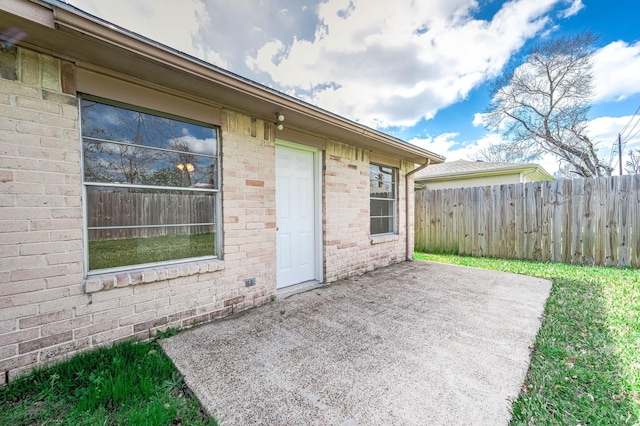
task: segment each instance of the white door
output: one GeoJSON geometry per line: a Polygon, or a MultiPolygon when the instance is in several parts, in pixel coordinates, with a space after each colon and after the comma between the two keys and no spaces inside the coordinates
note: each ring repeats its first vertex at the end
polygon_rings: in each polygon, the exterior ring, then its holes
{"type": "Polygon", "coordinates": [[[314,152],[296,149],[283,146],[276,146],[276,204],[277,226],[277,288],[283,287],[315,279],[316,244],[315,237],[315,211],[314,152]]]}

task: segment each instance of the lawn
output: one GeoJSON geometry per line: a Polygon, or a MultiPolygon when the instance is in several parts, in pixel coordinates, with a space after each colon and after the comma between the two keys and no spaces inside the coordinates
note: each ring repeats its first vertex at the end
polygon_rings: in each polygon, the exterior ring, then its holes
{"type": "Polygon", "coordinates": [[[640,418],[640,273],[637,269],[592,267],[524,261],[425,254],[417,253],[415,258],[529,275],[549,279],[554,283],[547,302],[541,327],[534,343],[530,368],[518,399],[512,403],[513,415],[512,425],[639,425],[640,418]]]}
{"type": "MultiPolygon", "coordinates": [[[[640,418],[640,270],[577,266],[524,261],[423,254],[417,253],[415,258],[530,275],[552,280],[553,284],[540,329],[532,349],[531,365],[519,397],[512,405],[514,415],[511,425],[639,425],[640,418]]],[[[80,355],[69,360],[12,382],[0,390],[0,425],[58,424],[67,425],[215,425],[215,420],[206,417],[174,367],[155,342],[137,343],[126,342],[80,355]]]]}
{"type": "Polygon", "coordinates": [[[215,239],[215,233],[202,233],[200,234],[192,234],[170,235],[142,238],[132,238],[101,240],[93,240],[89,242],[89,262],[91,270],[103,269],[112,267],[143,264],[171,260],[214,255],[215,239]]]}
{"type": "Polygon", "coordinates": [[[49,368],[38,370],[29,375],[16,380],[0,390],[0,425],[6,425],[150,425],[216,425],[215,421],[204,414],[197,400],[190,392],[170,360],[155,342],[124,342],[108,348],[103,348],[82,354],[49,368]]]}

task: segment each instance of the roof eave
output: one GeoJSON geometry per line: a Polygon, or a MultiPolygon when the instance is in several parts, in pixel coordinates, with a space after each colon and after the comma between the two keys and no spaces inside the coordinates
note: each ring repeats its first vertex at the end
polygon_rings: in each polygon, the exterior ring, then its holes
{"type": "Polygon", "coordinates": [[[518,173],[518,174],[535,175],[540,177],[539,181],[546,180],[554,180],[553,176],[540,167],[538,166],[529,166],[525,167],[519,166],[514,166],[512,167],[506,167],[501,169],[481,170],[454,172],[432,176],[420,177],[415,178],[415,182],[423,182],[432,181],[430,182],[449,180],[459,180],[478,177],[499,176],[518,173]]]}

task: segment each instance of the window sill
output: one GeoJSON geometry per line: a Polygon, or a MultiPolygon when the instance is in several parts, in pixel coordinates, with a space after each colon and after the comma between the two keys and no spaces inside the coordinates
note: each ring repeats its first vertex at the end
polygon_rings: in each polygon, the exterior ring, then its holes
{"type": "Polygon", "coordinates": [[[156,282],[203,273],[219,271],[224,269],[224,261],[220,259],[211,259],[213,260],[191,262],[165,266],[139,269],[130,271],[89,276],[85,282],[85,293],[94,293],[99,291],[122,287],[156,282]]]}
{"type": "Polygon", "coordinates": [[[371,238],[371,243],[372,245],[399,241],[400,237],[398,234],[385,234],[387,235],[383,235],[373,236],[371,238]]]}

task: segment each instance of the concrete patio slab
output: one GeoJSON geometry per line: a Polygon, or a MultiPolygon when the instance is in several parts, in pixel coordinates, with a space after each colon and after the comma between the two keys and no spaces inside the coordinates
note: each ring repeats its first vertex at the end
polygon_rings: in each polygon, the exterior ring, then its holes
{"type": "Polygon", "coordinates": [[[160,343],[185,377],[186,381],[205,407],[223,426],[258,424],[281,425],[496,425],[507,424],[511,418],[510,401],[516,399],[529,365],[530,347],[535,337],[551,285],[549,281],[525,276],[419,261],[396,265],[290,297],[219,321],[186,331],[160,343]]]}

